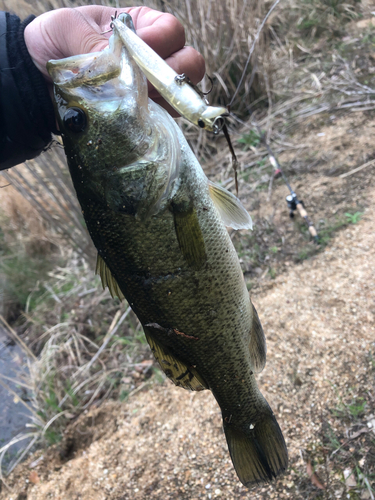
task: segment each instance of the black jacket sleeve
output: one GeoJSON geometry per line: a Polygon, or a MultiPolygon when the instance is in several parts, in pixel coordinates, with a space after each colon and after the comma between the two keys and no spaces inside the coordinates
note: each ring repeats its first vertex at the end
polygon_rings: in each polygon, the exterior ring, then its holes
{"type": "Polygon", "coordinates": [[[24,39],[24,31],[26,27],[36,16],[29,16],[22,24],[17,16],[4,12],[0,12],[0,170],[8,168],[39,155],[48,145],[52,141],[51,132],[56,133],[54,110],[45,79],[34,64],[28,52],[24,39]]]}

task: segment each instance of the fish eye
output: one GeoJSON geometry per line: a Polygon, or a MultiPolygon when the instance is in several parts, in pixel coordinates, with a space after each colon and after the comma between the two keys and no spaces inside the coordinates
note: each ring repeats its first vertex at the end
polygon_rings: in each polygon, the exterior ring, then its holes
{"type": "Polygon", "coordinates": [[[63,119],[64,126],[71,131],[77,133],[82,132],[85,130],[87,123],[86,114],[82,109],[75,107],[70,107],[65,113],[63,119]]]}
{"type": "Polygon", "coordinates": [[[198,124],[200,128],[205,128],[205,124],[203,120],[202,119],[198,119],[198,124]]]}

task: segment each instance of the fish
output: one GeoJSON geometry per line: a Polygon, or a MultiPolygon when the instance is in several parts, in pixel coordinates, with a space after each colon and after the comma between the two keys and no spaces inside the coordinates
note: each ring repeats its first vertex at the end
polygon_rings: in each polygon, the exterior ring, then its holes
{"type": "MultiPolygon", "coordinates": [[[[275,478],[287,468],[288,456],[285,440],[272,410],[257,386],[255,374],[263,370],[266,360],[266,340],[257,312],[250,299],[238,258],[226,226],[238,229],[251,229],[251,217],[239,200],[222,186],[209,182],[178,125],[164,109],[148,98],[146,78],[114,29],[107,48],[100,52],[49,61],[47,67],[54,83],[55,109],[71,176],[87,227],[98,253],[96,271],[113,296],[126,299],[141,323],[152,352],[165,374],[176,386],[195,391],[210,389],[222,412],[223,426],[230,455],[239,480],[247,487],[275,478]]],[[[118,19],[134,32],[133,19],[127,14],[121,14],[118,19]]]]}

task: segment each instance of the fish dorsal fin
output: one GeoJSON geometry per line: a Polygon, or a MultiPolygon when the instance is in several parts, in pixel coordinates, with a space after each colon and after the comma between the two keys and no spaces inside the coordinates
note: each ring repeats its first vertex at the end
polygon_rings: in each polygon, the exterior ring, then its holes
{"type": "Polygon", "coordinates": [[[198,270],[202,267],[206,260],[206,255],[205,244],[203,236],[196,211],[194,208],[184,209],[180,209],[178,205],[173,204],[171,208],[173,212],[175,229],[180,249],[187,263],[196,270],[198,270]]]}
{"type": "Polygon", "coordinates": [[[117,296],[121,301],[125,298],[117,282],[106,264],[100,255],[98,253],[97,257],[96,274],[100,276],[102,283],[103,289],[108,288],[110,293],[113,298],[117,296]]]}
{"type": "Polygon", "coordinates": [[[256,310],[252,303],[253,313],[253,317],[252,326],[250,332],[250,340],[249,345],[252,368],[255,373],[259,373],[263,370],[266,363],[266,352],[267,352],[265,335],[256,310]]]}
{"type": "Polygon", "coordinates": [[[237,230],[242,229],[253,229],[252,220],[249,214],[243,205],[237,197],[224,188],[208,180],[208,184],[210,196],[223,221],[226,226],[237,230]]]}
{"type": "Polygon", "coordinates": [[[193,366],[189,366],[184,362],[178,359],[175,355],[171,353],[167,347],[161,345],[156,339],[150,326],[144,326],[145,335],[152,351],[161,368],[168,378],[177,386],[194,391],[200,391],[209,388],[207,384],[197,371],[193,366]]]}

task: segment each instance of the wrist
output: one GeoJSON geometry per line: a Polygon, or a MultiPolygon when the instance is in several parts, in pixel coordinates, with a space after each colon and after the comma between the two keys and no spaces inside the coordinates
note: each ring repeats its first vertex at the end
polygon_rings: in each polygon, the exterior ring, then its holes
{"type": "Polygon", "coordinates": [[[51,142],[51,131],[55,130],[54,111],[45,80],[33,62],[29,54],[24,39],[24,29],[34,18],[29,16],[22,24],[17,16],[1,12],[1,27],[4,34],[0,41],[0,66],[1,74],[0,103],[1,123],[2,127],[0,142],[0,169],[8,168],[38,155],[51,142]]]}

